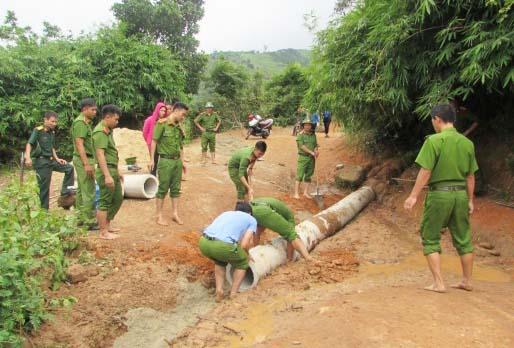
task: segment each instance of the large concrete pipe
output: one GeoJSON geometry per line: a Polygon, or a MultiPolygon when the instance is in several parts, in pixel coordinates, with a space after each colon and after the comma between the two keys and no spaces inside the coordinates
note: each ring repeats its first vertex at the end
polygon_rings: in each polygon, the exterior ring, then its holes
{"type": "MultiPolygon", "coordinates": [[[[297,225],[295,228],[299,236],[305,244],[308,250],[310,251],[322,240],[338,232],[375,198],[375,192],[370,186],[365,186],[352,193],[334,205],[297,225]]],[[[287,243],[281,236],[272,240],[269,244],[257,246],[249,250],[254,262],[250,261],[250,266],[241,285],[240,291],[247,290],[256,286],[260,278],[270,273],[279,266],[287,262],[286,249],[287,243]]],[[[226,274],[228,282],[232,283],[232,270],[229,264],[226,274]]]]}
{"type": "Polygon", "coordinates": [[[152,175],[148,174],[135,174],[133,175],[125,175],[123,184],[124,192],[124,196],[128,198],[138,198],[149,199],[154,198],[157,192],[158,186],[158,182],[156,177],[152,175]]]}

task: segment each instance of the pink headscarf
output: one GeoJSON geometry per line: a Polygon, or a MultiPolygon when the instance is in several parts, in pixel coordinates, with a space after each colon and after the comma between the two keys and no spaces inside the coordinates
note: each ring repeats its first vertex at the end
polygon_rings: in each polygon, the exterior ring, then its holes
{"type": "Polygon", "coordinates": [[[161,108],[167,106],[162,102],[158,102],[155,107],[153,113],[145,119],[143,129],[143,136],[146,142],[149,149],[150,149],[153,136],[153,132],[155,125],[159,119],[159,113],[161,108]]]}

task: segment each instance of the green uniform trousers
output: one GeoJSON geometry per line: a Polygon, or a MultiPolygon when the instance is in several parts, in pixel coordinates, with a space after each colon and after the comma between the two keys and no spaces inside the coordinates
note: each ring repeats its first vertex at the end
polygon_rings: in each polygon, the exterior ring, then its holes
{"type": "Polygon", "coordinates": [[[424,204],[424,210],[421,225],[421,234],[423,249],[423,253],[426,255],[437,252],[441,253],[440,238],[441,229],[445,227],[449,228],[454,246],[460,255],[470,253],[474,250],[471,240],[471,231],[469,219],[468,194],[464,189],[459,191],[429,191],[424,204]]]}
{"type": "Polygon", "coordinates": [[[100,195],[98,205],[98,210],[103,211],[107,211],[107,220],[112,221],[119,210],[122,204],[123,200],[123,196],[120,178],[117,168],[108,166],[108,170],[114,181],[114,190],[111,191],[105,184],[105,178],[100,168],[97,168],[96,173],[96,179],[99,187],[100,195]]]}
{"type": "Polygon", "coordinates": [[[183,168],[183,164],[181,159],[171,159],[163,158],[161,154],[158,165],[158,176],[159,182],[158,191],[156,197],[162,200],[169,191],[170,197],[175,198],[180,196],[182,172],[183,168]]]}
{"type": "Polygon", "coordinates": [[[300,182],[311,182],[311,179],[314,173],[315,165],[315,160],[312,156],[308,155],[298,155],[296,180],[300,182]]]}
{"type": "Polygon", "coordinates": [[[297,238],[297,234],[295,230],[295,225],[294,216],[284,204],[284,209],[279,209],[275,210],[267,205],[261,204],[252,204],[252,214],[257,221],[258,225],[271,230],[277,233],[285,239],[290,242],[297,238]]]}
{"type": "Polygon", "coordinates": [[[228,243],[217,240],[210,240],[202,236],[199,241],[199,247],[202,254],[212,260],[218,265],[224,267],[230,263],[234,268],[247,270],[249,266],[248,263],[248,257],[245,251],[237,244],[228,243]]]}
{"type": "MultiPolygon", "coordinates": [[[[76,207],[79,211],[82,219],[86,222],[91,222],[95,217],[95,198],[96,194],[95,177],[87,177],[82,161],[79,157],[75,156],[73,159],[73,163],[77,174],[78,189],[76,195],[76,207]]],[[[95,163],[94,158],[88,158],[89,163],[94,169],[95,163]]]]}
{"type": "Polygon", "coordinates": [[[216,138],[216,133],[211,131],[206,131],[202,133],[201,138],[201,144],[202,152],[207,152],[208,147],[209,149],[210,153],[215,152],[216,138]]]}
{"type": "Polygon", "coordinates": [[[39,195],[41,207],[45,209],[49,209],[49,194],[52,171],[60,172],[65,174],[61,188],[61,195],[65,195],[69,193],[68,186],[74,186],[74,172],[73,167],[69,164],[60,164],[56,161],[45,157],[41,157],[34,159],[33,165],[37,175],[37,180],[39,188],[39,195]]]}
{"type": "MultiPolygon", "coordinates": [[[[230,167],[228,169],[229,175],[236,188],[237,194],[237,198],[240,200],[244,199],[246,194],[247,194],[247,189],[242,182],[239,176],[239,169],[230,167]]],[[[248,181],[248,178],[245,174],[245,177],[248,181]]]]}

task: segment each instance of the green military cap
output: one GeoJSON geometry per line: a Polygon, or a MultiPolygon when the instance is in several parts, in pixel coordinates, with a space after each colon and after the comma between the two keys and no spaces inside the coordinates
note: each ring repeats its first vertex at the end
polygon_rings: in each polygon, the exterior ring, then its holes
{"type": "Polygon", "coordinates": [[[207,102],[205,106],[205,108],[214,108],[214,107],[213,103],[209,102],[207,102]]]}
{"type": "Polygon", "coordinates": [[[302,125],[305,124],[310,123],[308,124],[312,124],[312,122],[309,117],[307,117],[302,121],[302,125]]]}

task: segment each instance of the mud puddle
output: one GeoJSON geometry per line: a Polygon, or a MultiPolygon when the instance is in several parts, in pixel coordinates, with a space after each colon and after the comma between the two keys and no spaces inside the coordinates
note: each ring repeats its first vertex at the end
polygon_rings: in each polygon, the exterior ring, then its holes
{"type": "Polygon", "coordinates": [[[125,334],[117,338],[112,347],[116,348],[168,348],[170,343],[175,336],[188,326],[194,324],[198,321],[198,317],[212,309],[215,304],[208,292],[200,283],[189,283],[186,278],[179,278],[175,284],[182,296],[178,301],[177,305],[174,309],[167,312],[158,311],[151,308],[142,307],[129,310],[125,316],[125,320],[128,330],[125,334]]]}

